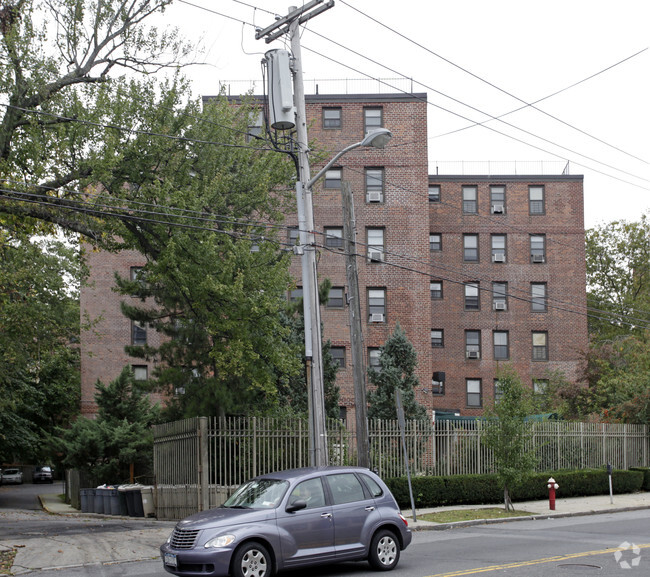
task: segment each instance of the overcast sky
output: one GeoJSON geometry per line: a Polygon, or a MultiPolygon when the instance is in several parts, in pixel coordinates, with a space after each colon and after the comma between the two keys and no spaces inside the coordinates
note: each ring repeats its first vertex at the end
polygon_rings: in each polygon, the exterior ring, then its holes
{"type": "MultiPolygon", "coordinates": [[[[330,80],[347,80],[348,92],[427,92],[429,136],[429,173],[458,173],[475,173],[494,173],[559,173],[569,161],[569,173],[585,175],[585,226],[590,227],[617,219],[636,220],[650,209],[650,6],[647,0],[620,0],[616,4],[602,0],[547,0],[543,3],[508,0],[429,0],[337,0],[334,7],[312,19],[302,31],[301,40],[306,93],[314,93],[314,79],[322,93],[332,92],[330,80]]],[[[282,39],[269,44],[255,38],[255,26],[263,29],[274,22],[274,14],[285,16],[292,2],[272,0],[178,0],[164,15],[164,25],[177,25],[183,35],[194,41],[201,40],[205,50],[200,59],[207,64],[186,70],[196,95],[217,94],[220,82],[257,80],[257,94],[262,92],[261,60],[266,50],[285,47],[282,39]]],[[[232,93],[241,93],[243,84],[230,82],[232,93]]]]}

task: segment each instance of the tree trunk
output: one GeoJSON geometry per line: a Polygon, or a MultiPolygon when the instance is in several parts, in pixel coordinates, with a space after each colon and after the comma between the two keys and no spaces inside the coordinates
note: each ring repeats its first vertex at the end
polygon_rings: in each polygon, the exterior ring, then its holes
{"type": "Polygon", "coordinates": [[[508,488],[504,486],[504,502],[505,510],[508,511],[514,511],[514,508],[511,501],[508,488]]]}

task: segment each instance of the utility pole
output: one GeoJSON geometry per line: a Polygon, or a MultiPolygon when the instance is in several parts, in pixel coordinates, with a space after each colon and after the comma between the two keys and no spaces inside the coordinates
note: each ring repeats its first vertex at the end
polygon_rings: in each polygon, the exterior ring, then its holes
{"type": "Polygon", "coordinates": [[[362,332],[360,298],[358,280],[358,273],[356,257],[356,226],[353,197],[350,182],[341,182],[343,214],[343,235],[345,240],[346,268],[346,279],[348,287],[348,304],[350,328],[351,354],[351,360],[353,368],[353,379],[354,389],[357,459],[358,466],[369,468],[369,439],[367,417],[366,387],[365,368],[363,360],[363,336],[362,332]]]}
{"type": "Polygon", "coordinates": [[[256,40],[264,37],[266,44],[289,32],[293,59],[294,103],[296,111],[296,140],[298,163],[298,178],[296,188],[302,256],[303,308],[305,320],[305,345],[310,405],[309,416],[311,465],[326,466],[329,460],[325,414],[322,346],[320,313],[314,232],[314,219],[308,151],[309,152],[301,53],[299,25],[333,6],[333,0],[323,4],[323,0],[313,0],[299,8],[290,6],[288,15],[278,20],[272,25],[256,32],[256,40]]]}

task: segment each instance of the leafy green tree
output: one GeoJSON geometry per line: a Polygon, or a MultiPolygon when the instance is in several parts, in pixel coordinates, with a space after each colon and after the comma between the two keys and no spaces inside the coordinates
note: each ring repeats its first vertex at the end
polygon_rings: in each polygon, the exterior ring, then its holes
{"type": "Polygon", "coordinates": [[[150,474],[152,469],[153,445],[153,434],[150,426],[158,420],[158,407],[152,407],[145,393],[138,388],[130,367],[125,367],[119,376],[107,386],[97,383],[97,392],[95,397],[98,407],[98,418],[93,420],[81,416],[69,429],[61,431],[62,437],[63,466],[78,469],[87,473],[98,482],[114,484],[123,482],[129,479],[130,469],[133,464],[136,476],[150,474]]]}
{"type": "Polygon", "coordinates": [[[532,432],[526,420],[533,412],[533,404],[530,390],[525,387],[512,367],[505,367],[497,373],[499,395],[493,406],[486,409],[482,432],[483,443],[493,451],[496,471],[504,492],[504,504],[506,510],[513,510],[511,497],[526,476],[533,472],[537,460],[536,455],[528,450],[532,432]]]}
{"type": "Polygon", "coordinates": [[[420,384],[415,372],[417,364],[417,352],[398,322],[394,331],[380,350],[379,365],[379,370],[369,369],[368,374],[369,383],[375,387],[368,391],[368,419],[396,419],[395,389],[399,388],[402,394],[402,402],[406,419],[426,419],[426,409],[415,400],[415,388],[420,384]]]}
{"type": "Polygon", "coordinates": [[[587,231],[586,246],[587,279],[589,303],[593,312],[589,320],[589,329],[593,341],[606,341],[632,333],[640,336],[646,329],[650,320],[650,223],[645,215],[637,222],[615,221],[587,231]]]}
{"type": "Polygon", "coordinates": [[[77,346],[79,335],[78,287],[81,271],[78,254],[63,243],[55,240],[31,239],[16,230],[0,230],[0,460],[11,461],[18,459],[38,461],[51,459],[48,438],[57,426],[65,425],[78,410],[79,386],[79,357],[77,346]]]}

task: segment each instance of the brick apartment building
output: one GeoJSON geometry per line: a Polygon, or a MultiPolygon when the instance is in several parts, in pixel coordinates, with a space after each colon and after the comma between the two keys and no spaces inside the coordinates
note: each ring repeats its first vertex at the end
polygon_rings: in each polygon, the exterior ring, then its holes
{"type": "MultiPolygon", "coordinates": [[[[342,413],[353,419],[354,401],[345,267],[341,182],[349,182],[353,193],[357,236],[358,268],[366,365],[375,365],[379,350],[398,322],[418,352],[419,402],[432,410],[478,416],[495,395],[495,376],[499,363],[510,362],[530,387],[541,385],[550,371],[560,370],[570,379],[577,379],[581,352],[587,347],[587,331],[582,176],[496,175],[428,175],[427,138],[427,106],[425,94],[307,95],[309,139],[333,154],[362,139],[367,129],[384,125],[394,134],[386,149],[358,148],[343,156],[314,187],[314,218],[317,234],[319,279],[330,278],[333,287],[327,305],[322,307],[324,338],[332,341],[332,352],[340,365],[336,383],[340,386],[342,413]]],[[[81,295],[82,312],[100,321],[82,336],[82,412],[94,413],[94,382],[113,379],[125,364],[133,363],[137,378],[146,378],[152,367],[125,356],[124,346],[143,331],[120,314],[119,296],[111,290],[115,270],[124,276],[143,262],[137,253],[110,254],[89,253],[90,282],[81,295]]],[[[288,239],[297,237],[297,216],[287,215],[288,239]]],[[[294,256],[291,271],[299,284],[301,276],[299,257],[294,256]]]]}

